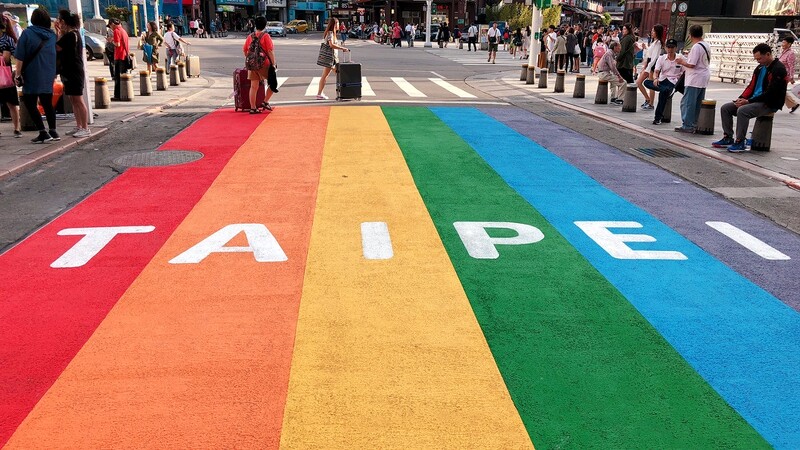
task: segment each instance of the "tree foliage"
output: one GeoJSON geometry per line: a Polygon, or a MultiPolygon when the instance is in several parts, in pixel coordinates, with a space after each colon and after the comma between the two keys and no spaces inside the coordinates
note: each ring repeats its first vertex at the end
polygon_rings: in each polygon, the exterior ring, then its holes
{"type": "Polygon", "coordinates": [[[491,8],[487,8],[486,14],[488,22],[507,22],[512,30],[519,28],[523,30],[532,23],[532,7],[520,3],[506,4],[501,3],[491,8]]]}
{"type": "Polygon", "coordinates": [[[119,20],[124,23],[127,22],[132,13],[128,8],[120,7],[114,5],[110,5],[105,8],[106,17],[110,18],[114,18],[119,20]]]}
{"type": "Polygon", "coordinates": [[[604,26],[608,26],[611,23],[612,19],[611,15],[607,12],[604,12],[603,15],[602,21],[604,26]]]}
{"type": "Polygon", "coordinates": [[[542,28],[546,28],[552,25],[558,27],[561,22],[561,17],[562,9],[561,5],[555,5],[543,10],[542,14],[543,16],[542,28]]]}

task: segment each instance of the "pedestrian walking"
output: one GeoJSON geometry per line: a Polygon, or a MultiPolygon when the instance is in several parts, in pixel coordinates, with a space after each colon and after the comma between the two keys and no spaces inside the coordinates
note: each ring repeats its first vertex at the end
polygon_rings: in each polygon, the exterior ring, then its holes
{"type": "Polygon", "coordinates": [[[467,31],[468,35],[468,52],[471,48],[477,53],[477,41],[478,29],[475,23],[473,22],[467,31]]]}
{"type": "Polygon", "coordinates": [[[408,47],[413,47],[414,32],[412,24],[410,22],[406,25],[405,30],[405,36],[407,41],[408,47]]]}
{"type": "Polygon", "coordinates": [[[31,141],[38,144],[61,140],[56,130],[56,117],[52,102],[53,86],[56,74],[56,43],[57,37],[51,28],[51,22],[48,12],[41,7],[33,11],[31,15],[30,26],[24,30],[19,39],[14,56],[16,60],[17,85],[22,86],[23,94],[23,100],[31,118],[39,134],[31,141]],[[38,111],[37,101],[41,103],[45,113],[49,130],[45,131],[45,126],[38,111]]]}
{"type": "Polygon", "coordinates": [[[509,26],[505,26],[503,32],[502,36],[503,44],[503,51],[508,51],[509,47],[510,37],[510,31],[508,27],[509,26]]]}
{"type": "MultiPolygon", "coordinates": [[[[243,51],[248,71],[248,80],[250,80],[249,100],[250,104],[250,114],[260,114],[259,107],[269,111],[274,110],[269,101],[273,93],[277,91],[277,78],[276,74],[277,66],[274,51],[274,45],[269,33],[265,32],[267,21],[265,17],[260,16],[255,19],[254,25],[257,30],[248,36],[243,47],[243,51]],[[256,105],[258,92],[263,80],[267,85],[264,102],[260,105],[256,105]]],[[[339,26],[331,29],[331,35],[335,36],[339,26]]]]}
{"type": "Polygon", "coordinates": [[[621,105],[623,102],[622,98],[626,84],[624,79],[618,70],[617,65],[617,57],[620,44],[612,41],[607,51],[600,60],[597,67],[598,71],[598,76],[600,80],[608,81],[611,89],[611,94],[610,103],[621,105]]]}
{"type": "Polygon", "coordinates": [[[64,88],[63,92],[72,107],[76,124],[75,130],[66,133],[78,138],[91,136],[91,132],[88,126],[88,109],[84,103],[83,96],[85,85],[85,71],[83,54],[84,48],[79,32],[81,25],[80,16],[67,10],[61,10],[55,27],[60,36],[56,44],[56,49],[60,66],[58,71],[64,88]]]}
{"type": "Polygon", "coordinates": [[[567,61],[564,68],[571,73],[580,73],[580,50],[579,41],[574,29],[575,28],[569,28],[566,35],[566,39],[567,61]]]}
{"type": "Polygon", "coordinates": [[[658,125],[662,123],[664,110],[666,106],[667,101],[674,93],[675,86],[683,73],[683,67],[677,64],[677,41],[673,39],[666,40],[666,47],[667,53],[659,57],[656,62],[654,68],[653,76],[644,80],[644,85],[649,89],[659,92],[658,102],[655,110],[655,114],[653,124],[658,125]]]}
{"type": "Polygon", "coordinates": [[[520,55],[521,60],[525,52],[523,48],[523,44],[524,40],[523,35],[521,28],[517,28],[512,36],[511,55],[514,58],[516,58],[517,52],[518,50],[520,55]]]}
{"type": "Polygon", "coordinates": [[[699,25],[693,25],[688,29],[692,44],[688,58],[678,57],[676,62],[685,68],[685,84],[681,106],[682,126],[675,128],[675,131],[685,133],[694,133],[697,120],[699,116],[701,103],[705,96],[705,92],[709,82],[711,73],[709,67],[711,59],[710,49],[703,39],[703,28],[699,25]]]}
{"type": "Polygon", "coordinates": [[[121,87],[121,83],[120,78],[122,73],[127,73],[131,68],[128,61],[129,49],[129,42],[127,33],[122,27],[119,19],[111,18],[108,23],[113,31],[113,44],[115,48],[114,55],[114,63],[115,67],[114,72],[114,95],[111,100],[114,101],[121,101],[120,93],[121,87]]]}
{"type": "Polygon", "coordinates": [[[336,54],[336,50],[341,50],[345,52],[351,51],[344,46],[340,46],[336,40],[335,31],[338,27],[338,19],[334,18],[330,18],[323,36],[323,42],[318,59],[317,64],[323,67],[322,75],[320,79],[319,86],[316,98],[319,100],[327,100],[328,98],[323,92],[327,78],[331,71],[336,72],[335,68],[338,61],[336,54]]]}
{"type": "Polygon", "coordinates": [[[635,40],[632,29],[632,26],[629,22],[623,25],[622,31],[623,35],[619,42],[620,44],[620,49],[617,58],[617,69],[627,83],[634,83],[634,79],[633,74],[635,54],[636,53],[635,44],[635,40]]]}
{"type": "MultiPolygon", "coordinates": [[[[4,71],[10,78],[12,74],[11,69],[11,58],[15,52],[17,44],[17,37],[13,25],[7,16],[0,16],[0,63],[0,67],[9,67],[4,71]]],[[[13,133],[14,137],[18,138],[23,137],[20,128],[19,103],[20,104],[16,86],[13,79],[0,78],[0,104],[4,104],[8,107],[14,129],[13,133]]]]}
{"type": "Polygon", "coordinates": [[[585,55],[586,64],[589,68],[593,67],[594,58],[593,49],[593,45],[596,38],[596,30],[592,28],[591,32],[586,32],[583,41],[583,47],[585,55]]]}
{"type": "MultiPolygon", "coordinates": [[[[794,37],[788,36],[781,41],[781,53],[778,60],[786,67],[787,73],[787,83],[794,85],[796,82],[794,77],[796,62],[796,56],[792,48],[792,46],[795,41],[794,37]]],[[[795,86],[789,91],[787,91],[785,99],[785,104],[790,110],[790,114],[793,114],[798,108],[800,104],[796,98],[796,96],[800,90],[800,86],[795,86]]]]}
{"type": "Polygon", "coordinates": [[[493,21],[492,26],[487,32],[488,42],[488,49],[489,57],[486,61],[495,64],[496,54],[497,53],[499,40],[502,38],[500,30],[497,27],[497,23],[493,21]]]}
{"type": "Polygon", "coordinates": [[[753,50],[754,58],[759,64],[754,71],[750,82],[741,95],[735,101],[724,104],[721,108],[721,120],[724,134],[723,138],[711,144],[717,148],[727,147],[727,151],[736,153],[748,151],[745,140],[750,119],[777,112],[783,107],[785,99],[787,83],[787,69],[778,59],[773,56],[771,47],[767,44],[763,43],[757,45],[753,50]],[[733,116],[737,117],[735,133],[733,127],[733,116]]]}
{"type": "Polygon", "coordinates": [[[179,58],[184,52],[182,46],[183,45],[189,46],[191,44],[178,35],[174,30],[174,24],[167,24],[167,31],[164,35],[163,40],[166,47],[166,69],[168,70],[172,64],[177,64],[179,58]]]}
{"type": "Polygon", "coordinates": [[[139,47],[142,51],[143,55],[143,60],[146,64],[148,73],[153,73],[158,68],[159,54],[158,50],[164,44],[164,39],[158,31],[158,27],[155,21],[148,22],[147,31],[140,36],[139,47]]]}
{"type": "Polygon", "coordinates": [[[401,41],[402,37],[402,29],[397,21],[393,23],[392,30],[392,48],[402,47],[401,41]]]}
{"type": "Polygon", "coordinates": [[[655,92],[647,89],[645,85],[646,80],[652,80],[656,62],[661,55],[663,48],[662,44],[664,36],[664,27],[660,24],[656,24],[651,31],[651,41],[645,52],[643,67],[636,81],[637,86],[644,97],[644,102],[641,107],[643,111],[652,109],[655,102],[655,92]]]}
{"type": "Polygon", "coordinates": [[[450,37],[450,30],[448,26],[447,22],[443,22],[440,27],[438,33],[438,37],[440,44],[443,43],[444,48],[447,48],[450,37]]]}

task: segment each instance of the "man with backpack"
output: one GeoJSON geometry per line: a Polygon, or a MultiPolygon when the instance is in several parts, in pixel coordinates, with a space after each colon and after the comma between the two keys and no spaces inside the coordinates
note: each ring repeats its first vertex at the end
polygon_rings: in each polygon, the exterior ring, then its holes
{"type": "Polygon", "coordinates": [[[256,114],[260,113],[259,107],[272,112],[273,107],[268,104],[273,92],[277,92],[277,81],[276,72],[277,66],[274,54],[274,46],[269,33],[264,32],[267,22],[266,17],[260,16],[255,19],[255,31],[247,37],[243,50],[245,57],[245,64],[250,82],[249,98],[250,104],[250,114],[256,114]],[[265,99],[261,105],[256,105],[257,94],[260,87],[260,82],[266,80],[269,87],[266,92],[265,99]]]}

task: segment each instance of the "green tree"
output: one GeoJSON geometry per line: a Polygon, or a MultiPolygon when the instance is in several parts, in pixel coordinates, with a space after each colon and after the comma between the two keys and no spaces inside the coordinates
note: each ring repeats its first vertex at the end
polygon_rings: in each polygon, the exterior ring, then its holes
{"type": "Polygon", "coordinates": [[[490,22],[507,22],[512,30],[521,29],[531,25],[532,19],[532,7],[517,3],[506,5],[502,3],[487,9],[487,20],[490,22]]]}
{"type": "Polygon", "coordinates": [[[551,25],[555,26],[559,26],[561,22],[561,15],[562,9],[561,5],[556,5],[546,9],[542,11],[543,18],[542,27],[545,28],[549,27],[551,25]]]}
{"type": "Polygon", "coordinates": [[[604,12],[603,15],[602,21],[604,26],[608,26],[611,23],[612,19],[611,15],[607,12],[604,12]]]}
{"type": "Polygon", "coordinates": [[[124,23],[128,21],[128,19],[131,15],[131,12],[128,8],[118,7],[114,5],[110,5],[105,8],[106,17],[110,18],[114,18],[119,20],[124,23]]]}

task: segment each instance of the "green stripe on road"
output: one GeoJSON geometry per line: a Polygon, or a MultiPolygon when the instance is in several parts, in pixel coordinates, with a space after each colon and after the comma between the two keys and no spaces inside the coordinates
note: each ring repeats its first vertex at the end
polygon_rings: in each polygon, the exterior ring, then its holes
{"type": "MultiPolygon", "coordinates": [[[[765,447],[765,442],[736,412],[725,403],[608,281],[599,274],[548,222],[497,175],[463,140],[426,108],[382,108],[410,168],[414,179],[460,278],[510,392],[535,445],[541,448],[565,447],[584,448],[716,448],[765,447]],[[460,221],[518,222],[538,227],[546,238],[535,244],[498,247],[499,260],[475,259],[469,256],[452,223],[460,221]]],[[[505,234],[490,231],[497,238],[505,234]]]]}

